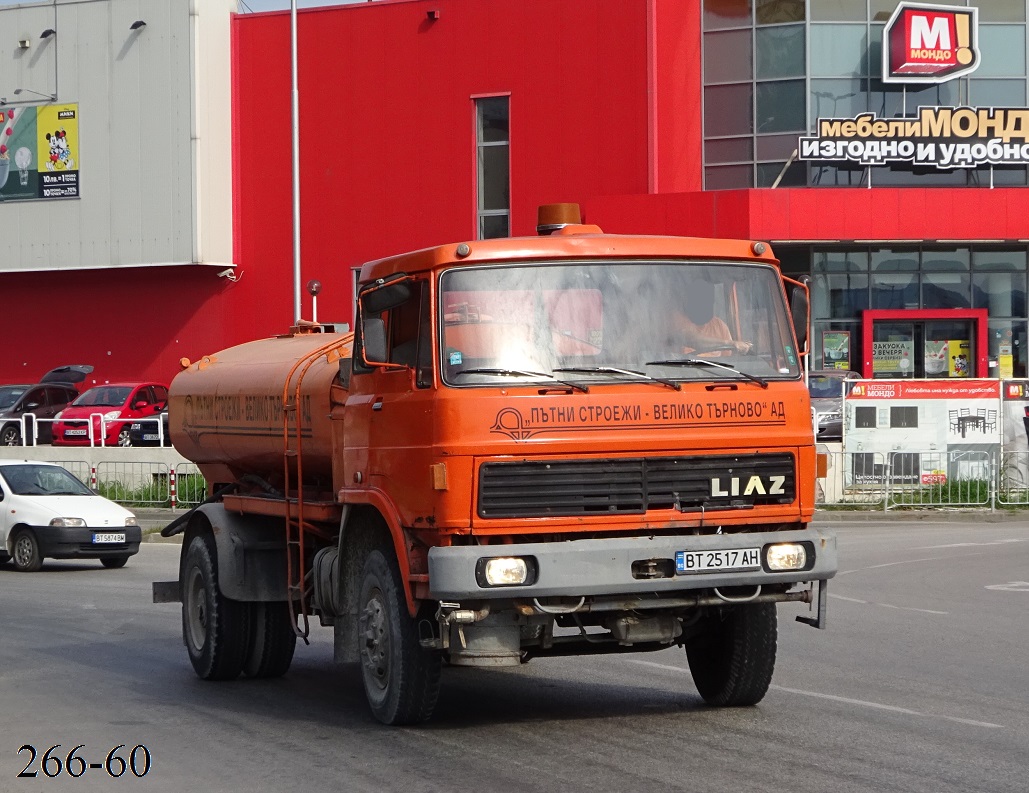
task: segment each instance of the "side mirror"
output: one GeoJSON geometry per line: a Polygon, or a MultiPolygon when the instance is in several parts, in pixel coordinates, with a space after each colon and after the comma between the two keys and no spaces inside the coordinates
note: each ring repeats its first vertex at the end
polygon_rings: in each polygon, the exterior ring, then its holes
{"type": "Polygon", "coordinates": [[[365,317],[362,323],[361,345],[363,362],[367,365],[383,364],[387,362],[386,334],[384,321],[379,317],[365,317]]]}
{"type": "Polygon", "coordinates": [[[806,280],[796,282],[790,300],[790,311],[799,349],[802,351],[806,350],[810,317],[810,304],[808,292],[808,286],[806,280]]]}
{"type": "Polygon", "coordinates": [[[40,403],[36,402],[29,402],[24,405],[22,409],[28,411],[34,410],[40,407],[40,403]]]}
{"type": "Polygon", "coordinates": [[[132,409],[142,409],[148,406],[149,403],[145,400],[139,400],[132,404],[132,409]]]}

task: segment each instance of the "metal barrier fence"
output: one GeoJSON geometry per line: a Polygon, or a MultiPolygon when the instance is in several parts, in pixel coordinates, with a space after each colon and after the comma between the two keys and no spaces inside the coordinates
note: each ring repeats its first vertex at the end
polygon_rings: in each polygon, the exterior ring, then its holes
{"type": "Polygon", "coordinates": [[[164,425],[160,415],[143,418],[121,418],[109,419],[102,413],[97,412],[90,414],[89,419],[62,419],[37,417],[33,414],[26,413],[16,420],[10,420],[4,423],[4,431],[0,437],[5,446],[33,446],[49,442],[49,437],[52,433],[52,425],[57,422],[74,423],[76,428],[68,431],[67,435],[83,441],[91,447],[104,446],[111,447],[128,445],[128,440],[122,434],[131,430],[134,426],[138,427],[144,441],[153,442],[160,446],[165,445],[164,425]],[[119,433],[109,443],[107,438],[110,427],[118,427],[119,433]],[[46,438],[41,440],[41,429],[47,424],[46,438]],[[17,432],[12,435],[9,431],[16,428],[17,432]]]}
{"type": "Polygon", "coordinates": [[[1029,504],[1029,452],[997,453],[989,451],[852,452],[834,451],[818,451],[824,457],[816,481],[816,507],[863,506],[885,510],[907,507],[994,507],[998,504],[1029,504]]]}
{"type": "Polygon", "coordinates": [[[196,465],[189,463],[181,463],[173,467],[160,462],[120,462],[102,461],[93,466],[83,461],[54,461],[67,469],[81,481],[107,498],[128,507],[189,508],[201,502],[206,496],[206,482],[196,465]]]}

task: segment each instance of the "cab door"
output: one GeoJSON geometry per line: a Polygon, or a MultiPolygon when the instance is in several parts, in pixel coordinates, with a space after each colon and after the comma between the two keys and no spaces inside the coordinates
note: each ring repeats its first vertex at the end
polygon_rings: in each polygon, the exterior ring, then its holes
{"type": "Polygon", "coordinates": [[[432,514],[431,483],[431,451],[433,440],[433,389],[429,282],[422,280],[410,282],[410,293],[404,301],[370,317],[376,323],[381,320],[384,345],[382,360],[368,366],[363,364],[364,336],[355,343],[353,369],[344,417],[344,480],[349,488],[378,491],[399,510],[403,526],[414,526],[432,514]]]}

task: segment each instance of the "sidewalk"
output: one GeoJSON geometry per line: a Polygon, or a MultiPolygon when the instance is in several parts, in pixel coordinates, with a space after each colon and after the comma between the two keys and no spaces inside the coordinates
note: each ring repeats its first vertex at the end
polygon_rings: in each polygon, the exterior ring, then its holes
{"type": "Polygon", "coordinates": [[[181,534],[170,538],[160,537],[160,530],[189,510],[182,509],[131,507],[129,509],[135,514],[142,530],[144,542],[181,542],[181,534]]]}

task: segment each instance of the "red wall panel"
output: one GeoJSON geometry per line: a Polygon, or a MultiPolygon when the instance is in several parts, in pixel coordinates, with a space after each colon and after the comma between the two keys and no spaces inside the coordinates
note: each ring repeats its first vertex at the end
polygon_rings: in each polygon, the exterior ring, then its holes
{"type": "MultiPolygon", "coordinates": [[[[298,12],[301,179],[302,282],[322,280],[317,317],[323,321],[350,321],[353,266],[388,254],[476,236],[474,95],[510,93],[512,227],[515,234],[534,234],[537,205],[557,201],[582,201],[592,196],[646,193],[648,186],[648,106],[647,3],[633,0],[384,0],[298,12]],[[429,21],[429,10],[439,10],[439,20],[429,21]]],[[[93,362],[101,379],[171,378],[181,356],[195,358],[231,344],[284,331],[293,320],[292,218],[289,12],[238,15],[232,23],[233,115],[234,225],[237,283],[229,283],[208,267],[0,275],[6,308],[0,326],[7,337],[30,338],[14,358],[0,359],[0,382],[31,379],[59,363],[93,362]]],[[[311,299],[304,292],[302,314],[311,317],[311,299]]]]}

